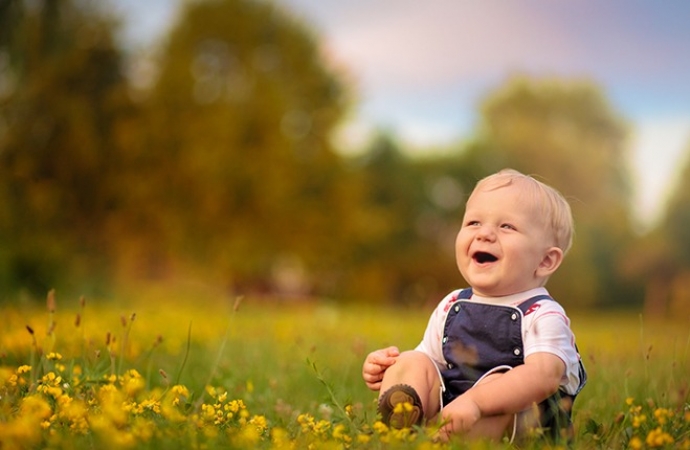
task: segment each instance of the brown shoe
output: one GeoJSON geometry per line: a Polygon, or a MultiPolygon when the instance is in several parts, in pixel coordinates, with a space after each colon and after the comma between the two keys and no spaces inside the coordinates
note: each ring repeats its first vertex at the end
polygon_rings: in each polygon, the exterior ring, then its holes
{"type": "Polygon", "coordinates": [[[384,393],[381,397],[378,404],[378,410],[382,417],[382,422],[395,429],[410,428],[415,425],[421,425],[423,418],[423,409],[421,400],[418,394],[410,385],[399,384],[393,386],[384,393]],[[396,409],[397,404],[401,406],[396,409]]]}

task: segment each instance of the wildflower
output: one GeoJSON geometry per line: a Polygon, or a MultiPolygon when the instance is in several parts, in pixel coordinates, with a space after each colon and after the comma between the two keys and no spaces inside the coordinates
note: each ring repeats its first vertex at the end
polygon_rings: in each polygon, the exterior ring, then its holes
{"type": "Polygon", "coordinates": [[[246,405],[244,404],[243,400],[239,399],[236,399],[226,404],[226,410],[235,413],[239,412],[240,410],[244,410],[246,409],[246,405]]]}
{"type": "Polygon", "coordinates": [[[125,393],[128,397],[133,398],[143,390],[145,386],[145,381],[137,371],[132,369],[132,370],[127,371],[123,378],[122,382],[123,386],[122,386],[125,393]]]}
{"type": "Polygon", "coordinates": [[[667,423],[668,419],[669,419],[673,416],[673,412],[670,410],[666,408],[657,408],[654,412],[654,416],[657,421],[659,425],[663,425],[667,423]]]}
{"type": "Polygon", "coordinates": [[[152,398],[150,398],[141,402],[141,405],[143,409],[151,411],[157,414],[160,414],[161,410],[160,409],[160,403],[159,401],[152,398]]]}
{"type": "Polygon", "coordinates": [[[185,386],[181,385],[176,385],[172,387],[171,391],[174,396],[172,403],[174,406],[178,406],[183,398],[185,399],[189,397],[189,391],[185,386]]]}
{"type": "Polygon", "coordinates": [[[642,424],[646,422],[647,418],[646,415],[642,414],[637,414],[633,416],[632,420],[632,424],[634,428],[639,428],[642,424]]]}
{"type": "Polygon", "coordinates": [[[89,430],[89,425],[87,419],[89,411],[86,405],[80,401],[70,401],[70,402],[61,407],[58,417],[68,423],[70,431],[77,434],[87,434],[89,430]]]}
{"type": "Polygon", "coordinates": [[[641,439],[639,437],[635,436],[629,441],[628,445],[631,449],[635,450],[639,450],[643,448],[643,443],[641,439]]]}
{"type": "Polygon", "coordinates": [[[280,449],[290,449],[295,448],[295,443],[291,441],[288,433],[285,429],[276,427],[271,430],[270,435],[273,448],[280,449]]]}
{"type": "Polygon", "coordinates": [[[20,407],[20,413],[28,418],[47,419],[52,415],[52,410],[49,404],[42,397],[34,395],[30,395],[23,398],[20,407]]]}
{"type": "Polygon", "coordinates": [[[664,431],[663,431],[661,427],[657,427],[649,432],[645,441],[649,447],[662,447],[666,445],[670,445],[674,443],[674,439],[671,435],[664,431]]]}
{"type": "Polygon", "coordinates": [[[241,447],[245,447],[250,448],[255,447],[261,439],[261,435],[260,431],[253,427],[243,427],[237,437],[238,442],[241,447]]]}
{"type": "Polygon", "coordinates": [[[30,365],[21,365],[23,366],[19,366],[17,370],[17,374],[21,374],[30,372],[32,368],[31,367],[30,365]]]}
{"type": "Polygon", "coordinates": [[[62,355],[58,353],[54,352],[51,352],[46,355],[46,357],[47,359],[53,361],[58,361],[62,359],[62,355]]]}
{"type": "Polygon", "coordinates": [[[350,436],[346,434],[347,432],[346,426],[344,424],[340,423],[341,424],[338,424],[333,428],[332,435],[334,439],[345,442],[350,442],[351,440],[350,436]]]}
{"type": "Polygon", "coordinates": [[[371,436],[366,434],[361,434],[361,433],[357,435],[357,443],[360,444],[368,444],[371,440],[371,436]]]}
{"type": "Polygon", "coordinates": [[[384,434],[388,433],[389,429],[387,425],[381,421],[376,421],[373,426],[374,431],[379,434],[384,434]]]}
{"type": "Polygon", "coordinates": [[[188,388],[183,385],[174,385],[171,390],[175,395],[185,397],[189,397],[189,393],[188,388]]]}
{"type": "Polygon", "coordinates": [[[262,433],[267,430],[268,426],[265,416],[261,415],[257,415],[255,416],[254,416],[250,419],[249,424],[253,426],[261,433],[262,433]]]}

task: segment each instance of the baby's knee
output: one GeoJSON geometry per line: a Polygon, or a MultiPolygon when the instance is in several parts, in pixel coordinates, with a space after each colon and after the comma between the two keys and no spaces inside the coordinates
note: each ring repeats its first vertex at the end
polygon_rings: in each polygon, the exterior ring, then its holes
{"type": "Polygon", "coordinates": [[[403,365],[408,365],[424,369],[433,369],[434,364],[428,355],[420,351],[414,350],[408,350],[410,351],[405,351],[400,354],[396,362],[396,365],[402,364],[403,365]]]}

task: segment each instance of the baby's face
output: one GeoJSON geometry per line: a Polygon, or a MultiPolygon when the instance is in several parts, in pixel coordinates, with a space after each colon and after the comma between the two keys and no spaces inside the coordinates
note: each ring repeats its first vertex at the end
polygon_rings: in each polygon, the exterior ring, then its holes
{"type": "Polygon", "coordinates": [[[525,291],[543,285],[547,277],[540,270],[548,250],[554,247],[553,235],[547,231],[546,222],[534,200],[524,193],[517,183],[491,190],[475,190],[467,203],[463,223],[456,240],[456,258],[459,270],[476,294],[483,296],[503,296],[525,291]]]}

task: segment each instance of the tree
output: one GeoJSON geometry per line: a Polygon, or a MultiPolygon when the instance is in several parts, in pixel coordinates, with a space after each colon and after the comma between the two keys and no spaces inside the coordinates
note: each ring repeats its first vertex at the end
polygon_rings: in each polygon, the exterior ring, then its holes
{"type": "Polygon", "coordinates": [[[126,84],[121,71],[121,55],[113,40],[113,25],[87,2],[64,0],[20,1],[4,1],[0,7],[0,61],[0,106],[0,201],[3,219],[0,225],[3,251],[0,258],[4,276],[0,280],[5,287],[11,284],[28,288],[41,295],[57,283],[64,284],[68,268],[78,272],[88,271],[92,277],[109,250],[107,237],[103,232],[118,200],[113,184],[118,168],[115,136],[118,119],[131,112],[126,93],[126,84]]]}
{"type": "MultiPolygon", "coordinates": [[[[276,5],[264,1],[226,0],[189,2],[165,43],[160,60],[160,74],[147,101],[149,124],[146,144],[140,149],[141,169],[149,186],[140,201],[158,240],[188,267],[199,265],[232,285],[264,289],[275,267],[287,259],[315,274],[329,270],[346,247],[336,241],[345,238],[346,224],[343,215],[351,201],[342,159],[331,147],[329,135],[347,107],[347,94],[333,68],[326,66],[313,35],[276,5]]],[[[162,251],[162,259],[170,257],[162,251]]]]}

